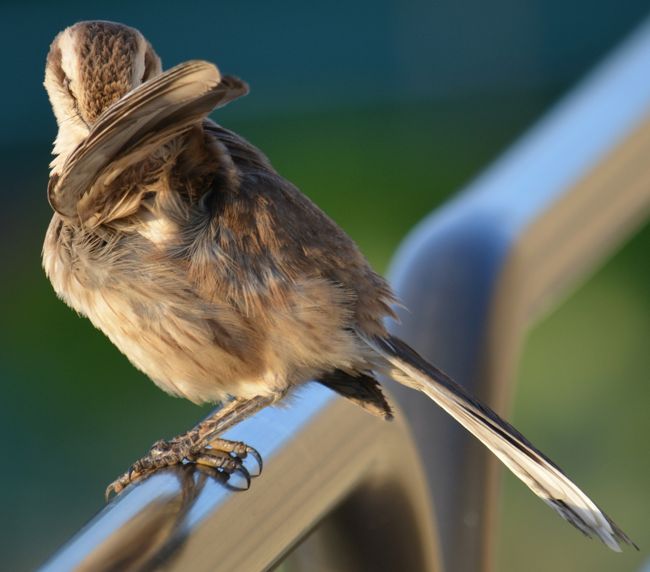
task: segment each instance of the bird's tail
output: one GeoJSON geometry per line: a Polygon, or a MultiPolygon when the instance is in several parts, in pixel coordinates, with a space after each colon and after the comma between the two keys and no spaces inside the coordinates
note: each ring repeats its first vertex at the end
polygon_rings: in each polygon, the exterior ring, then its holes
{"type": "Polygon", "coordinates": [[[636,546],[624,532],[602,511],[548,458],[530,443],[525,437],[488,407],[481,403],[443,372],[429,363],[404,342],[397,338],[390,336],[386,338],[365,339],[367,343],[377,351],[389,364],[389,375],[402,384],[425,393],[486,446],[520,479],[538,496],[554,509],[565,519],[589,537],[595,536],[601,539],[607,546],[616,551],[621,551],[619,542],[636,546]]]}

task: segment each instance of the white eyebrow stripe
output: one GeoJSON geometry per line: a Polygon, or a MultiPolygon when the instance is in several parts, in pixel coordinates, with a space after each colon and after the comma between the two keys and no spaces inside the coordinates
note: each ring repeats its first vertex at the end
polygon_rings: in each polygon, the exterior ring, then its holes
{"type": "Polygon", "coordinates": [[[63,31],[59,40],[59,46],[61,53],[61,68],[72,85],[76,87],[79,85],[79,71],[80,69],[77,48],[78,44],[78,36],[69,29],[63,31]]]}

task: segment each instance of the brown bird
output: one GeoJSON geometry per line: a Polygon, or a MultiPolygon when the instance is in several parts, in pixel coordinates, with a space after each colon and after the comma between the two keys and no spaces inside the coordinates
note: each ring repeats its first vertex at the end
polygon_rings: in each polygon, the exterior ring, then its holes
{"type": "Polygon", "coordinates": [[[191,60],[162,73],[160,59],[140,32],[124,25],[106,22],[81,22],[66,29],[54,39],[47,59],[45,85],[59,126],[47,195],[54,212],[43,246],[43,266],[58,295],[75,310],[89,318],[132,362],[166,392],[196,402],[225,402],[222,408],[188,432],[169,441],[160,441],[107,489],[117,493],[134,480],[167,465],[185,462],[207,465],[229,474],[237,470],[246,475],[241,459],[257,452],[246,444],[219,439],[220,433],[258,410],[279,401],[306,382],[314,379],[372,412],[390,419],[393,413],[375,377],[380,372],[427,395],[479,439],[537,495],[586,535],[594,535],[615,550],[632,541],[552,462],[507,422],[385,329],[384,320],[393,316],[394,295],[386,281],[372,270],[352,240],[308,198],[275,171],[264,154],[242,138],[206,118],[211,111],[247,93],[247,85],[236,77],[222,76],[213,64],[191,60]]]}

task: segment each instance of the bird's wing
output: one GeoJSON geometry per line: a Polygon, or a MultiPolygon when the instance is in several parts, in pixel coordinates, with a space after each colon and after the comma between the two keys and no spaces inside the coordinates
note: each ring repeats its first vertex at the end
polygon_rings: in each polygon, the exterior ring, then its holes
{"type": "Polygon", "coordinates": [[[586,535],[599,537],[607,546],[616,551],[620,551],[619,542],[635,545],[623,531],[580,490],[555,464],[528,441],[525,437],[488,407],[481,403],[441,371],[430,364],[405,343],[396,337],[363,339],[389,363],[390,376],[400,383],[423,392],[441,407],[483,443],[520,479],[537,495],[569,522],[586,535]]]}
{"type": "Polygon", "coordinates": [[[64,216],[85,220],[96,211],[94,205],[115,178],[127,168],[141,161],[154,150],[197,124],[213,110],[247,93],[249,88],[242,80],[228,76],[222,77],[215,65],[202,61],[189,61],[174,67],[137,87],[105,111],[93,126],[89,134],[68,157],[60,174],[50,180],[48,195],[52,207],[64,216]]]}

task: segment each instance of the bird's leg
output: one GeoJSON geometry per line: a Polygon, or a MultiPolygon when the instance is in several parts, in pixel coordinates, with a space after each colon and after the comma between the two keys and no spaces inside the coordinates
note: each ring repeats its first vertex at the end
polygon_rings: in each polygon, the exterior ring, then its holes
{"type": "Polygon", "coordinates": [[[130,469],[107,487],[106,494],[107,499],[112,493],[118,494],[129,484],[151,474],[161,468],[181,463],[185,461],[218,469],[228,475],[238,471],[250,483],[250,475],[242,461],[250,454],[258,463],[260,473],[262,468],[262,459],[257,451],[244,443],[220,439],[219,435],[234,425],[274,402],[277,396],[259,396],[248,399],[236,398],[213,412],[192,429],[168,441],[161,440],[154,443],[147,455],[135,462],[130,469]]]}

